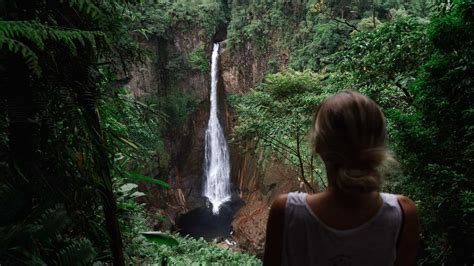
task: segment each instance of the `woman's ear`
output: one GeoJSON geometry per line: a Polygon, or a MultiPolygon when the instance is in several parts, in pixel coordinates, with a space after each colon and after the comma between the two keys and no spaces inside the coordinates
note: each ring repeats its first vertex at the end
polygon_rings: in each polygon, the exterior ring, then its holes
{"type": "Polygon", "coordinates": [[[322,157],[322,153],[324,149],[323,145],[318,137],[316,137],[314,143],[313,142],[314,148],[315,153],[321,157],[322,157]]]}
{"type": "Polygon", "coordinates": [[[321,152],[320,145],[315,145],[315,146],[314,150],[316,154],[320,156],[321,152]]]}

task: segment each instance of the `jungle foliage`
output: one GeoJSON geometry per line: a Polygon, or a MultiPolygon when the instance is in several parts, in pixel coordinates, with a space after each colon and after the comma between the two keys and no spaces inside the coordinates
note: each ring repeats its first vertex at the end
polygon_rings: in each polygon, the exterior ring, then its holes
{"type": "Polygon", "coordinates": [[[14,191],[20,198],[15,206],[9,205],[8,193],[2,193],[2,203],[12,213],[2,221],[2,230],[14,233],[10,239],[2,238],[1,260],[8,264],[36,264],[71,263],[84,264],[91,263],[96,256],[104,257],[119,265],[123,265],[122,240],[116,212],[116,203],[112,187],[111,161],[109,157],[109,149],[98,109],[101,88],[98,83],[101,79],[100,63],[115,58],[123,59],[137,57],[139,53],[119,15],[127,1],[82,1],[3,1],[1,11],[1,71],[2,127],[7,130],[2,132],[2,182],[6,191],[14,191]],[[54,246],[66,247],[63,253],[58,253],[54,246]]]}
{"type": "MultiPolygon", "coordinates": [[[[214,244],[174,236],[180,243],[178,250],[150,242],[139,234],[150,229],[146,219],[163,219],[163,217],[149,217],[136,199],[147,196],[138,190],[137,181],[146,181],[165,189],[170,187],[162,177],[154,174],[166,173],[170,157],[164,146],[163,135],[167,133],[171,118],[183,124],[184,117],[197,105],[192,98],[176,94],[160,99],[136,99],[120,86],[128,77],[123,77],[132,63],[143,61],[149,52],[139,47],[136,34],[148,34],[150,29],[136,26],[143,3],[132,1],[62,0],[58,1],[1,1],[0,6],[0,179],[0,208],[2,212],[0,223],[0,264],[13,265],[89,265],[93,263],[112,263],[119,265],[134,263],[160,263],[196,260],[210,262],[220,259],[235,261],[257,261],[252,257],[217,248],[214,244]]],[[[165,12],[181,12],[180,19],[167,22],[162,34],[176,23],[190,23],[194,19],[183,2],[167,2],[171,7],[165,12]]],[[[208,35],[215,31],[215,20],[201,14],[208,35]]],[[[203,71],[202,51],[198,50],[192,59],[197,69],[203,71]]],[[[221,11],[209,2],[208,9],[221,11]]]]}
{"type": "Polygon", "coordinates": [[[399,143],[396,149],[402,159],[406,176],[398,187],[401,190],[409,192],[416,199],[420,201],[421,217],[423,217],[424,227],[422,256],[423,262],[436,264],[442,262],[452,266],[473,263],[474,232],[472,222],[474,215],[473,178],[474,132],[474,98],[473,81],[474,67],[473,63],[474,53],[474,3],[470,1],[460,1],[445,14],[434,18],[427,32],[428,37],[435,48],[428,61],[420,67],[416,80],[408,87],[413,96],[413,113],[400,112],[399,110],[391,110],[390,116],[394,122],[394,140],[399,143]]]}
{"type": "MultiPolygon", "coordinates": [[[[257,143],[256,148],[272,150],[268,155],[287,158],[287,162],[299,168],[299,161],[294,159],[292,150],[284,147],[293,147],[297,143],[294,139],[295,131],[308,132],[313,108],[328,95],[343,89],[355,89],[371,97],[379,103],[387,117],[391,146],[401,164],[402,173],[389,177],[384,190],[407,195],[417,202],[422,222],[422,238],[418,261],[419,265],[467,265],[473,262],[472,222],[474,206],[472,172],[473,144],[473,64],[473,13],[474,3],[470,1],[458,1],[451,5],[431,9],[434,14],[431,18],[415,7],[411,10],[398,6],[393,6],[384,13],[379,10],[375,27],[361,26],[371,22],[361,19],[357,24],[354,17],[344,21],[356,26],[340,40],[339,34],[319,34],[317,38],[330,38],[327,42],[309,39],[308,51],[320,56],[318,45],[339,43],[336,49],[323,50],[323,57],[318,64],[304,60],[292,65],[298,69],[310,69],[316,72],[288,70],[269,75],[247,95],[233,96],[239,100],[233,100],[240,115],[234,139],[243,138],[257,143]]],[[[319,184],[318,175],[321,168],[302,165],[308,172],[313,171],[315,175],[305,175],[309,184],[319,184]]],[[[331,14],[325,13],[328,23],[332,23],[331,14]]],[[[308,146],[306,139],[302,138],[302,146],[308,146]]],[[[292,51],[298,51],[298,46],[294,45],[292,51]]]]}
{"type": "Polygon", "coordinates": [[[386,21],[398,16],[415,16],[421,18],[425,18],[444,5],[439,2],[427,0],[399,1],[336,1],[331,0],[327,1],[309,0],[305,1],[231,1],[231,17],[228,28],[228,44],[231,50],[238,52],[249,48],[258,56],[266,56],[271,57],[282,66],[288,66],[300,71],[307,69],[317,71],[330,64],[328,56],[340,50],[349,39],[349,34],[370,30],[386,21]]]}

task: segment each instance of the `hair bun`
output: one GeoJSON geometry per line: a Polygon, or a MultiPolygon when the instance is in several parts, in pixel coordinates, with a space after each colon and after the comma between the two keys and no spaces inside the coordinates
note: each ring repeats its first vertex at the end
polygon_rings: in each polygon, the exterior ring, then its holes
{"type": "Polygon", "coordinates": [[[344,192],[359,192],[363,193],[367,192],[376,191],[380,188],[382,181],[380,174],[369,169],[364,170],[358,169],[347,169],[342,167],[338,169],[336,178],[336,182],[337,188],[344,192]]]}
{"type": "Polygon", "coordinates": [[[336,186],[342,191],[348,192],[353,191],[362,192],[379,191],[382,184],[383,177],[394,170],[398,166],[398,162],[393,157],[390,151],[386,149],[365,149],[362,154],[364,154],[361,158],[352,160],[348,164],[342,165],[338,168],[336,179],[336,186]]]}

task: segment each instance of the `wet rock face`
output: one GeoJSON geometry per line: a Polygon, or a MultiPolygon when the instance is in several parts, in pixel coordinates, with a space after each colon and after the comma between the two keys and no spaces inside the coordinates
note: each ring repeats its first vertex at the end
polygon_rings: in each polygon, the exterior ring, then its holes
{"type": "MultiPolygon", "coordinates": [[[[130,81],[126,85],[136,98],[164,96],[177,92],[197,97],[200,100],[206,100],[209,92],[208,86],[210,82],[210,74],[189,68],[188,55],[202,46],[206,52],[212,50],[212,43],[208,36],[205,35],[203,30],[196,29],[183,31],[176,30],[173,36],[169,39],[160,38],[154,37],[147,40],[143,39],[139,41],[142,48],[152,53],[139,64],[128,66],[127,73],[121,73],[121,76],[129,77],[130,81]]],[[[210,52],[205,54],[206,58],[210,61],[210,52]]]]}
{"type": "MultiPolygon", "coordinates": [[[[209,71],[205,73],[195,70],[187,69],[177,78],[175,87],[185,94],[195,96],[200,100],[205,101],[209,98],[210,76],[210,66],[212,46],[212,42],[205,34],[203,30],[187,30],[189,31],[176,32],[173,42],[173,51],[170,51],[184,58],[202,45],[204,47],[205,55],[209,63],[209,71]]],[[[188,62],[184,63],[188,65],[188,62]]]]}
{"type": "MultiPolygon", "coordinates": [[[[126,85],[129,89],[135,98],[141,98],[150,97],[156,95],[158,86],[158,76],[157,74],[159,70],[154,58],[150,57],[145,59],[142,63],[135,65],[130,65],[127,73],[119,72],[121,77],[130,79],[126,85]]],[[[152,50],[156,50],[158,45],[156,42],[148,42],[142,41],[141,46],[145,49],[152,50]]]]}
{"type": "Polygon", "coordinates": [[[233,52],[228,49],[225,41],[224,41],[221,55],[222,75],[227,93],[244,93],[255,86],[260,81],[261,81],[265,73],[268,59],[268,55],[262,55],[256,56],[255,53],[250,46],[241,49],[237,52],[233,52]]]}

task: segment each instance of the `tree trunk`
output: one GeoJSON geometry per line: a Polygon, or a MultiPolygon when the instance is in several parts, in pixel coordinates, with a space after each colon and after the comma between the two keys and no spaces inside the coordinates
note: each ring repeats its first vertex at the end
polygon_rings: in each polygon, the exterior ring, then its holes
{"type": "Polygon", "coordinates": [[[375,11],[375,0],[372,0],[372,14],[373,26],[374,30],[376,28],[376,24],[375,11]]]}
{"type": "Polygon", "coordinates": [[[297,155],[296,153],[299,162],[300,170],[301,177],[304,183],[310,188],[312,192],[315,192],[314,188],[312,186],[308,181],[306,178],[304,169],[304,165],[300,149],[300,139],[299,132],[297,132],[296,139],[296,146],[297,155]]]}
{"type": "Polygon", "coordinates": [[[114,265],[119,266],[125,265],[124,259],[122,239],[120,228],[117,215],[117,207],[112,185],[112,178],[110,174],[110,164],[105,146],[106,145],[100,124],[99,116],[95,110],[91,105],[86,103],[85,106],[86,115],[89,119],[89,125],[91,128],[91,132],[95,132],[94,140],[95,149],[97,150],[96,171],[99,174],[100,190],[103,202],[105,220],[108,233],[110,237],[110,246],[113,257],[114,265]]]}
{"type": "Polygon", "coordinates": [[[117,217],[116,213],[117,207],[115,198],[112,190],[104,188],[102,191],[104,204],[104,211],[107,229],[110,236],[110,246],[112,253],[114,265],[119,266],[125,265],[124,260],[122,238],[120,228],[117,217]]]}
{"type": "MultiPolygon", "coordinates": [[[[86,82],[81,84],[83,87],[76,90],[80,92],[79,97],[79,102],[82,107],[89,130],[92,134],[91,136],[94,154],[93,155],[95,164],[94,171],[98,185],[98,189],[102,197],[105,220],[107,231],[110,237],[110,247],[113,258],[114,265],[119,266],[125,265],[124,259],[122,239],[120,228],[117,215],[117,206],[115,197],[113,193],[113,184],[110,169],[111,168],[106,140],[100,122],[100,118],[97,109],[97,105],[98,89],[94,81],[90,77],[90,73],[86,67],[79,67],[76,72],[75,80],[81,80],[86,82]]],[[[94,62],[92,58],[89,62],[94,62]]]]}

